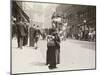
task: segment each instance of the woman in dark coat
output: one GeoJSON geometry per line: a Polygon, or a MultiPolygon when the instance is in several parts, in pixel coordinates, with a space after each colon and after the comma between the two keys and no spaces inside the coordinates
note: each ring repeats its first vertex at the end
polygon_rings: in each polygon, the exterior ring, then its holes
{"type": "Polygon", "coordinates": [[[56,67],[56,50],[55,43],[53,37],[54,36],[50,36],[48,37],[47,50],[47,59],[46,64],[49,64],[49,69],[57,68],[56,67]]]}
{"type": "Polygon", "coordinates": [[[46,64],[49,64],[49,69],[51,69],[56,68],[56,64],[59,64],[59,60],[60,52],[60,46],[59,42],[60,44],[60,39],[57,33],[53,32],[52,35],[48,36],[48,38],[47,42],[48,40],[47,45],[47,59],[46,64]]]}

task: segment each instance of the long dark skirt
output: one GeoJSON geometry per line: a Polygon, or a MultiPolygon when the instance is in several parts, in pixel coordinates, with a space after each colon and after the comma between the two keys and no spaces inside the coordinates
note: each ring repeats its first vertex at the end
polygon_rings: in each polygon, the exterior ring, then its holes
{"type": "Polygon", "coordinates": [[[47,50],[47,58],[46,63],[52,65],[56,65],[56,48],[53,46],[49,46],[47,50]]]}

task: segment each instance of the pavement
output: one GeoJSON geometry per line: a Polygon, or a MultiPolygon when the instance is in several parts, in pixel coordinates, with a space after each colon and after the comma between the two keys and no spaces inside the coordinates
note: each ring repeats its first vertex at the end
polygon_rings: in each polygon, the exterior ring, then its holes
{"type": "Polygon", "coordinates": [[[60,64],[56,66],[58,67],[58,68],[51,70],[49,70],[47,65],[45,65],[46,61],[46,52],[47,48],[46,47],[47,43],[46,40],[39,40],[38,45],[38,49],[36,49],[33,47],[29,47],[28,45],[23,47],[23,49],[21,49],[17,48],[17,41],[15,37],[12,41],[12,72],[13,74],[18,73],[26,73],[43,72],[57,71],[66,70],[72,70],[89,69],[94,69],[95,67],[95,42],[81,41],[77,40],[67,39],[66,41],[62,41],[61,43],[60,58],[60,64]]]}

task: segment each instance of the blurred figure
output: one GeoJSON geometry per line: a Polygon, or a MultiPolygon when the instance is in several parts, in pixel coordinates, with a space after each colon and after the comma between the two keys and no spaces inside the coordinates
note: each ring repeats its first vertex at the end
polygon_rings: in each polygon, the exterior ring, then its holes
{"type": "Polygon", "coordinates": [[[23,46],[27,45],[28,41],[28,26],[26,22],[24,23],[25,29],[25,34],[26,34],[23,39],[23,46]]]}
{"type": "Polygon", "coordinates": [[[96,33],[94,29],[92,33],[93,35],[93,40],[95,43],[96,39],[96,33]]]}
{"type": "Polygon", "coordinates": [[[43,41],[46,37],[46,33],[44,32],[43,31],[42,35],[43,41]]]}
{"type": "Polygon", "coordinates": [[[13,38],[16,34],[16,25],[14,21],[12,21],[12,40],[13,38]]]}
{"type": "Polygon", "coordinates": [[[18,48],[21,48],[22,49],[23,44],[23,40],[26,35],[25,31],[26,33],[26,31],[24,23],[22,21],[18,21],[20,22],[17,22],[16,27],[17,25],[17,36],[18,48]]]}
{"type": "Polygon", "coordinates": [[[38,47],[38,45],[37,44],[41,33],[39,29],[39,26],[36,26],[34,34],[34,36],[35,48],[36,50],[38,47]]]}
{"type": "Polygon", "coordinates": [[[85,41],[88,41],[88,37],[89,31],[87,30],[85,30],[85,38],[84,36],[85,41]]]}
{"type": "Polygon", "coordinates": [[[15,31],[17,31],[16,26],[16,18],[12,17],[12,22],[11,20],[12,28],[11,26],[12,30],[11,29],[12,32],[12,39],[15,37],[17,32],[15,31]]]}
{"type": "Polygon", "coordinates": [[[29,30],[29,34],[30,32],[29,36],[30,40],[29,38],[30,42],[30,46],[34,47],[35,39],[34,41],[35,35],[35,24],[31,26],[29,30]]]}
{"type": "Polygon", "coordinates": [[[88,37],[89,41],[92,41],[92,31],[90,30],[88,34],[88,37]]]}
{"type": "Polygon", "coordinates": [[[95,31],[96,30],[91,30],[88,35],[89,37],[89,41],[95,41],[96,36],[95,31]]]}

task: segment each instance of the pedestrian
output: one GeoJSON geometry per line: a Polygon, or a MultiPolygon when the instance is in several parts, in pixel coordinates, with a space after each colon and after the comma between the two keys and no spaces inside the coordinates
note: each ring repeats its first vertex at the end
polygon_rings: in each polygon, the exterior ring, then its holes
{"type": "Polygon", "coordinates": [[[30,43],[29,41],[30,45],[30,46],[34,47],[35,42],[34,37],[35,39],[35,24],[33,25],[29,28],[29,37],[30,43]]]}
{"type": "Polygon", "coordinates": [[[92,31],[90,30],[88,34],[88,38],[90,42],[92,39],[92,31]]]}
{"type": "Polygon", "coordinates": [[[88,41],[88,37],[89,31],[87,30],[85,30],[85,36],[84,37],[85,41],[88,41]]]}
{"type": "Polygon", "coordinates": [[[10,22],[12,23],[12,39],[13,39],[16,33],[16,26],[14,22],[15,21],[10,22]]]}
{"type": "Polygon", "coordinates": [[[94,29],[93,31],[93,41],[95,42],[96,37],[96,33],[94,29]]]}
{"type": "Polygon", "coordinates": [[[39,29],[39,26],[36,26],[34,34],[34,38],[35,44],[35,49],[37,49],[38,48],[37,44],[41,33],[39,29]]]}
{"type": "Polygon", "coordinates": [[[11,29],[12,27],[12,40],[16,35],[16,30],[17,32],[16,27],[16,20],[13,19],[11,22],[12,26],[11,29]]]}
{"type": "Polygon", "coordinates": [[[49,66],[49,70],[50,69],[56,68],[56,52],[55,54],[56,50],[56,49],[54,41],[53,36],[49,36],[48,38],[47,51],[47,64],[49,64],[48,68],[49,66]]]}
{"type": "Polygon", "coordinates": [[[44,32],[43,31],[42,35],[43,41],[46,37],[46,33],[44,32]]]}
{"type": "Polygon", "coordinates": [[[17,22],[16,27],[17,25],[17,36],[18,48],[21,48],[22,50],[23,42],[23,38],[26,36],[24,23],[20,20],[21,21],[17,22]]]}
{"type": "Polygon", "coordinates": [[[27,22],[24,23],[25,27],[25,34],[26,34],[23,39],[23,46],[27,45],[28,41],[28,25],[25,23],[27,22]]]}
{"type": "Polygon", "coordinates": [[[56,61],[57,57],[57,53],[56,55],[57,49],[56,41],[54,33],[50,33],[52,34],[48,36],[47,39],[47,55],[46,64],[50,66],[47,67],[50,69],[58,68],[56,66],[57,63],[59,63],[57,59],[56,61]]]}

